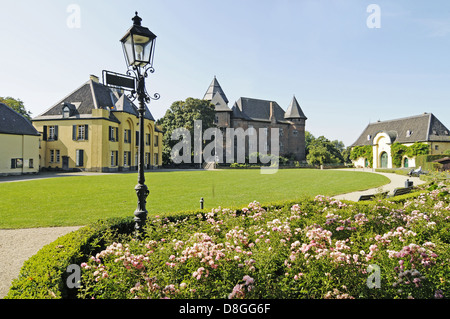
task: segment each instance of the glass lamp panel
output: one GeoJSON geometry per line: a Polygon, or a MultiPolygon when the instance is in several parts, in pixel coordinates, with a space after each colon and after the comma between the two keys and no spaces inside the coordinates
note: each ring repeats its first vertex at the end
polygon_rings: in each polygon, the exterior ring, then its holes
{"type": "Polygon", "coordinates": [[[135,44],[135,58],[136,62],[141,61],[145,61],[144,56],[144,45],[139,44],[135,44]]]}
{"type": "Polygon", "coordinates": [[[135,49],[135,59],[137,63],[135,64],[141,64],[139,65],[148,64],[150,61],[150,52],[149,47],[151,43],[151,39],[149,37],[135,34],[134,36],[133,34],[133,38],[135,49]]]}
{"type": "Polygon", "coordinates": [[[153,44],[154,40],[147,43],[143,46],[143,60],[147,62],[147,63],[151,63],[152,52],[153,44]]]}
{"type": "Polygon", "coordinates": [[[134,49],[132,41],[132,37],[130,34],[123,43],[123,47],[126,60],[128,65],[133,65],[135,61],[134,54],[134,49]]]}

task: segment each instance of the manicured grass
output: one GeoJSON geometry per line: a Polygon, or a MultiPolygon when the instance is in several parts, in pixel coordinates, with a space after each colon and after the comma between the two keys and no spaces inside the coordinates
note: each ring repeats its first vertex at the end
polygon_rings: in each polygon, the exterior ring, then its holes
{"type": "MultiPolygon", "coordinates": [[[[301,169],[283,169],[274,174],[260,174],[260,169],[239,170],[196,171],[146,172],[146,183],[150,191],[146,207],[151,215],[188,210],[195,210],[199,208],[199,201],[202,196],[205,202],[205,209],[217,207],[243,207],[254,200],[264,203],[282,200],[295,199],[305,196],[325,195],[329,196],[381,186],[389,182],[387,178],[378,174],[347,171],[301,169]]],[[[96,220],[112,217],[132,216],[137,204],[137,199],[134,187],[137,183],[137,173],[125,174],[62,177],[0,184],[0,228],[16,228],[85,225],[96,220]]]]}

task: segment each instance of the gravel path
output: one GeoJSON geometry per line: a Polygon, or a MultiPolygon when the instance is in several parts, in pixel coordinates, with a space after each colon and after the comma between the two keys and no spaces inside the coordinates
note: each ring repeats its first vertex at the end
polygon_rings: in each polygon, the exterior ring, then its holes
{"type": "MultiPolygon", "coordinates": [[[[41,228],[19,229],[0,229],[0,299],[4,298],[8,292],[12,280],[17,277],[24,262],[39,251],[42,247],[54,241],[58,238],[64,235],[80,228],[81,226],[76,227],[55,227],[41,228]]],[[[378,173],[386,176],[391,179],[391,183],[383,187],[383,191],[391,191],[397,187],[404,187],[405,182],[408,177],[395,174],[378,173]]],[[[372,194],[378,192],[380,189],[370,189],[362,192],[356,192],[335,196],[336,199],[344,199],[357,201],[360,195],[365,194],[372,194]]],[[[29,180],[22,177],[15,179],[7,180],[3,177],[0,182],[22,181],[29,180]]],[[[417,178],[409,178],[409,180],[414,182],[414,185],[425,183],[417,178]]],[[[43,176],[40,178],[50,178],[53,176],[43,176]]],[[[344,170],[347,171],[365,171],[363,170],[344,170]]],[[[364,170],[368,173],[372,170],[364,170]]]]}
{"type": "Polygon", "coordinates": [[[0,298],[4,298],[8,292],[11,283],[13,279],[18,277],[21,268],[24,262],[39,251],[44,246],[56,240],[57,238],[80,228],[81,227],[50,227],[48,228],[14,229],[0,229],[0,298]]]}

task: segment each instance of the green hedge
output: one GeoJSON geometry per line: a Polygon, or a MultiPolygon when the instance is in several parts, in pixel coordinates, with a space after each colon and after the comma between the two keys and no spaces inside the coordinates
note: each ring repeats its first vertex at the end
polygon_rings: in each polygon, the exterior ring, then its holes
{"type": "MultiPolygon", "coordinates": [[[[394,203],[404,203],[408,200],[411,200],[416,198],[420,195],[427,192],[424,190],[413,190],[412,192],[407,194],[395,196],[396,197],[391,197],[383,199],[384,200],[394,203]]],[[[376,201],[378,200],[376,198],[375,200],[371,200],[358,202],[358,205],[366,206],[371,205],[376,201]]],[[[348,203],[352,203],[349,201],[344,201],[344,202],[348,203]]]]}
{"type": "Polygon", "coordinates": [[[376,172],[385,173],[395,173],[395,174],[407,176],[411,169],[404,169],[398,168],[395,168],[391,169],[375,169],[376,172]]]}
{"type": "Polygon", "coordinates": [[[45,246],[29,259],[24,264],[17,279],[13,280],[12,285],[5,299],[48,299],[75,298],[76,291],[67,287],[66,283],[67,277],[71,274],[66,272],[67,268],[70,264],[75,264],[79,265],[90,256],[103,248],[105,236],[114,232],[118,234],[131,234],[134,229],[134,222],[132,217],[128,218],[118,218],[103,220],[97,222],[70,233],[45,246]]]}
{"type": "Polygon", "coordinates": [[[423,155],[421,156],[417,156],[415,161],[416,163],[416,167],[417,167],[421,166],[423,171],[436,171],[439,166],[439,164],[437,163],[433,163],[434,160],[440,159],[449,156],[447,155],[423,155]]]}

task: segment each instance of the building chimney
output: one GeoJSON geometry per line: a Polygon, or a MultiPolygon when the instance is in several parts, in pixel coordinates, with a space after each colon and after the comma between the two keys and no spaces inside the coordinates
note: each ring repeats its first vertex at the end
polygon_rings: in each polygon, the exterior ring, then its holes
{"type": "Polygon", "coordinates": [[[92,75],[91,73],[90,78],[90,80],[95,81],[93,82],[99,83],[99,79],[98,76],[92,75]]]}
{"type": "Polygon", "coordinates": [[[274,108],[273,103],[274,102],[270,101],[270,112],[269,119],[273,122],[275,121],[274,108]]]}

